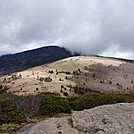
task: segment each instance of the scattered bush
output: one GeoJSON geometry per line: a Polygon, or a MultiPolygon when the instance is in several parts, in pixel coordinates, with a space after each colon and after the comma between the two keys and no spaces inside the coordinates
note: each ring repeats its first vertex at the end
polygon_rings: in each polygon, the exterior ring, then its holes
{"type": "Polygon", "coordinates": [[[112,84],[112,81],[109,81],[109,84],[112,84]]]}
{"type": "Polygon", "coordinates": [[[63,90],[61,88],[60,93],[63,93],[63,90]]]}
{"type": "Polygon", "coordinates": [[[73,71],[74,76],[75,75],[79,75],[79,71],[73,71]]]}
{"type": "Polygon", "coordinates": [[[63,92],[64,97],[65,96],[66,96],[70,95],[66,92],[63,92]]]}
{"type": "Polygon", "coordinates": [[[72,74],[68,71],[59,71],[57,72],[56,73],[56,74],[60,73],[64,73],[68,75],[72,74]]]}
{"type": "Polygon", "coordinates": [[[45,78],[44,77],[40,77],[39,79],[40,81],[44,81],[45,78]]]}
{"type": "Polygon", "coordinates": [[[120,86],[118,82],[116,85],[119,86],[120,86]]]}
{"type": "Polygon", "coordinates": [[[39,79],[40,81],[51,82],[52,80],[52,78],[48,77],[40,77],[39,79]]]}
{"type": "Polygon", "coordinates": [[[54,71],[53,70],[49,70],[48,73],[54,73],[54,71]]]}
{"type": "Polygon", "coordinates": [[[72,74],[68,71],[64,72],[68,75],[72,74]]]}
{"type": "Polygon", "coordinates": [[[65,76],[65,79],[68,80],[68,78],[69,77],[65,76]]]}
{"type": "Polygon", "coordinates": [[[103,82],[105,81],[100,79],[100,83],[105,83],[103,82]]]}
{"type": "Polygon", "coordinates": [[[40,90],[38,89],[40,88],[36,87],[36,91],[40,90]]]}
{"type": "Polygon", "coordinates": [[[94,78],[95,77],[95,73],[93,73],[92,77],[94,78]]]}
{"type": "Polygon", "coordinates": [[[81,71],[82,70],[78,69],[78,72],[81,73],[81,71]]]}
{"type": "Polygon", "coordinates": [[[77,86],[71,87],[70,88],[74,89],[74,93],[79,95],[83,95],[93,91],[94,92],[100,92],[98,91],[94,91],[89,88],[85,87],[81,87],[76,85],[77,86]]]}
{"type": "Polygon", "coordinates": [[[59,80],[59,81],[63,81],[60,77],[59,80]]]}
{"type": "Polygon", "coordinates": [[[63,84],[62,86],[61,84],[61,88],[64,88],[63,84]]]}
{"type": "Polygon", "coordinates": [[[51,82],[52,80],[52,78],[48,77],[46,77],[44,81],[47,82],[51,82]]]}

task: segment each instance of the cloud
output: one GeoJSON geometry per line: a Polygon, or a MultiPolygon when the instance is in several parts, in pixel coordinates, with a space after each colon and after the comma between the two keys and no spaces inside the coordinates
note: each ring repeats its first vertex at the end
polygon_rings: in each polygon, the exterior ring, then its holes
{"type": "Polygon", "coordinates": [[[1,8],[0,17],[0,27],[1,25],[0,34],[0,46],[1,44],[0,54],[13,53],[46,45],[51,44],[55,44],[66,47],[73,51],[76,50],[85,54],[100,54],[108,56],[112,56],[129,58],[134,59],[134,53],[133,55],[134,45],[134,37],[133,39],[134,31],[134,1],[132,0],[97,0],[83,0],[81,1],[75,0],[20,0],[6,0],[0,2],[0,10],[1,8]]]}
{"type": "Polygon", "coordinates": [[[134,59],[131,57],[134,57],[134,55],[133,51],[127,51],[123,50],[125,51],[120,51],[120,50],[117,44],[115,45],[116,44],[112,45],[110,45],[112,46],[108,48],[108,49],[101,53],[99,55],[111,57],[117,57],[126,58],[127,57],[129,59],[134,59]]]}

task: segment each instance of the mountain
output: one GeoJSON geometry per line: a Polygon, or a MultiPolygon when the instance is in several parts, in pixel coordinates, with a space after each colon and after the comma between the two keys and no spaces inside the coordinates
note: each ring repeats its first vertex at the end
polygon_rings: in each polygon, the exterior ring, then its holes
{"type": "Polygon", "coordinates": [[[38,66],[44,64],[49,63],[62,59],[73,56],[70,51],[69,51],[62,47],[54,46],[46,46],[48,47],[44,47],[36,49],[23,52],[14,54],[4,55],[0,57],[0,75],[8,74],[11,73],[24,70],[33,67],[38,66]]]}
{"type": "Polygon", "coordinates": [[[19,72],[1,77],[0,76],[0,81],[3,82],[3,87],[5,86],[9,88],[9,91],[14,93],[18,95],[25,94],[36,94],[39,92],[56,92],[61,94],[62,96],[65,91],[67,95],[80,94],[80,95],[87,94],[93,90],[97,92],[117,93],[118,94],[134,94],[134,64],[130,63],[120,60],[110,58],[90,56],[73,56],[75,57],[71,57],[60,60],[52,63],[46,64],[32,68],[19,72]]]}
{"type": "MultiPolygon", "coordinates": [[[[31,68],[18,72],[13,73],[0,77],[0,108],[1,106],[0,115],[0,125],[4,126],[3,123],[17,122],[18,123],[27,121],[26,118],[31,119],[32,124],[26,126],[18,131],[18,134],[31,133],[49,133],[52,129],[51,133],[67,133],[69,134],[74,133],[78,134],[91,133],[105,133],[124,132],[133,133],[133,120],[132,116],[134,108],[134,103],[130,104],[122,104],[128,102],[134,102],[134,64],[132,63],[117,59],[94,56],[73,56],[47,64],[45,64],[31,68]],[[59,118],[52,118],[38,123],[32,123],[36,120],[39,121],[49,116],[54,116],[58,117],[65,116],[67,117],[59,118]],[[93,107],[101,105],[109,104],[113,104],[116,103],[122,103],[117,105],[102,106],[94,108],[93,107]],[[73,110],[82,112],[73,112],[70,116],[66,116],[66,115],[70,114],[73,110]],[[120,124],[119,121],[124,122],[120,124]],[[96,120],[92,120],[93,117],[96,120]],[[85,120],[88,118],[90,120],[85,120]],[[83,110],[88,109],[90,110],[83,110]]],[[[17,130],[12,127],[5,127],[8,129],[5,131],[3,126],[0,130],[1,134],[7,131],[7,133],[12,133],[17,130]]]]}
{"type": "MultiPolygon", "coordinates": [[[[26,69],[42,65],[47,63],[51,63],[62,59],[74,56],[80,56],[81,54],[76,52],[75,51],[73,55],[69,50],[65,49],[67,48],[56,46],[46,46],[48,47],[43,47],[36,49],[26,51],[14,54],[11,54],[0,56],[0,76],[16,72],[26,70],[26,69]]],[[[118,60],[125,61],[130,63],[134,63],[134,61],[133,60],[123,59],[119,59],[119,57],[118,60]]],[[[117,58],[111,57],[109,58],[113,59],[117,59],[117,58]]],[[[96,57],[101,57],[103,56],[96,55],[96,57]]],[[[93,54],[92,56],[94,57],[93,54]]],[[[83,56],[85,56],[84,54],[83,56]]],[[[106,58],[105,56],[104,58],[106,58]]]]}

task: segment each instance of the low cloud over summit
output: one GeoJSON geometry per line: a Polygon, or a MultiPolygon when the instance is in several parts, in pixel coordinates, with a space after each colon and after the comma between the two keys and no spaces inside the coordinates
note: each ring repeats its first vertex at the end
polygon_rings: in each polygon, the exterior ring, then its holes
{"type": "Polygon", "coordinates": [[[134,59],[134,36],[134,0],[85,0],[22,0],[6,0],[0,2],[0,27],[0,44],[1,48],[0,51],[0,55],[9,53],[13,53],[29,49],[40,47],[45,45],[54,44],[61,46],[66,47],[73,51],[76,50],[85,54],[97,54],[109,56],[113,56],[134,59]]]}

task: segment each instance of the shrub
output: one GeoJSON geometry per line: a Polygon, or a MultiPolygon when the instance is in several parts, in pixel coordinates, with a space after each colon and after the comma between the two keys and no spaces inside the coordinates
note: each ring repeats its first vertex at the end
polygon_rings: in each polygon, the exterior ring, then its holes
{"type": "Polygon", "coordinates": [[[68,96],[69,95],[68,92],[63,92],[64,97],[65,96],[68,96]]]}
{"type": "Polygon", "coordinates": [[[105,81],[100,79],[100,83],[105,83],[103,82],[105,81]]]}
{"type": "Polygon", "coordinates": [[[70,97],[67,98],[69,102],[70,106],[72,110],[78,110],[78,111],[88,108],[90,104],[88,104],[85,97],[81,96],[77,97],[74,96],[70,97]]]}
{"type": "Polygon", "coordinates": [[[72,74],[68,71],[66,71],[66,74],[68,75],[72,74]]]}
{"type": "Polygon", "coordinates": [[[68,78],[69,77],[65,76],[65,79],[68,80],[68,78]]]}
{"type": "Polygon", "coordinates": [[[0,93],[0,124],[12,122],[18,123],[25,122],[26,120],[26,115],[27,117],[40,116],[40,115],[47,116],[53,116],[54,114],[61,113],[71,113],[71,110],[82,110],[91,108],[97,106],[107,104],[111,104],[123,102],[132,102],[134,101],[134,97],[132,94],[131,96],[127,95],[111,94],[102,93],[86,88],[79,88],[78,86],[74,87],[70,85],[67,86],[75,90],[76,87],[77,91],[77,96],[68,96],[68,92],[63,92],[62,88],[61,91],[66,97],[61,97],[60,94],[56,93],[42,93],[38,95],[22,96],[17,96],[10,93],[7,93],[4,91],[0,93]],[[78,90],[82,90],[87,93],[83,95],[82,96],[80,91],[78,90]]]}
{"type": "Polygon", "coordinates": [[[77,84],[74,88],[73,86],[74,92],[75,93],[80,95],[84,95],[85,92],[86,94],[85,89],[84,87],[78,87],[77,84]]]}
{"type": "Polygon", "coordinates": [[[119,86],[120,86],[118,82],[116,85],[119,86]]]}
{"type": "Polygon", "coordinates": [[[46,82],[51,82],[53,80],[51,79],[53,78],[47,77],[43,80],[46,82]]]}
{"type": "Polygon", "coordinates": [[[110,84],[112,84],[112,81],[109,81],[110,84]]]}
{"type": "Polygon", "coordinates": [[[24,122],[26,121],[26,117],[22,112],[18,111],[16,105],[12,102],[14,101],[13,98],[3,98],[1,99],[0,100],[0,105],[1,109],[0,111],[0,115],[3,115],[1,116],[0,117],[0,124],[11,122],[19,123],[24,122]]]}
{"type": "Polygon", "coordinates": [[[36,87],[36,91],[40,90],[38,89],[40,88],[36,87]]]}
{"type": "Polygon", "coordinates": [[[110,104],[119,103],[124,101],[124,97],[121,95],[111,94],[97,93],[93,92],[91,93],[86,96],[70,97],[67,98],[71,107],[71,109],[76,110],[80,110],[92,108],[96,106],[107,104],[110,104]]]}
{"type": "Polygon", "coordinates": [[[40,81],[44,81],[45,78],[44,77],[40,77],[39,79],[40,81]]]}
{"type": "Polygon", "coordinates": [[[75,75],[79,75],[79,71],[73,71],[74,76],[75,75]]]}
{"type": "Polygon", "coordinates": [[[95,73],[93,73],[92,77],[94,78],[95,77],[95,73]]]}
{"type": "Polygon", "coordinates": [[[121,95],[112,94],[100,93],[91,93],[89,97],[88,95],[88,102],[90,102],[91,106],[91,107],[100,106],[98,105],[112,104],[119,103],[124,101],[123,98],[123,96],[121,95]]]}
{"type": "Polygon", "coordinates": [[[49,70],[48,73],[54,73],[54,71],[53,70],[49,70]]]}
{"type": "Polygon", "coordinates": [[[1,85],[0,88],[0,94],[4,93],[8,88],[4,88],[6,87],[1,85]]]}
{"type": "Polygon", "coordinates": [[[59,80],[59,81],[63,81],[60,77],[59,80]]]}
{"type": "Polygon", "coordinates": [[[42,98],[40,110],[40,114],[42,115],[44,115],[47,116],[45,115],[51,116],[58,113],[71,113],[71,108],[68,101],[64,98],[57,94],[53,93],[43,93],[41,94],[42,98]]]}
{"type": "Polygon", "coordinates": [[[61,84],[61,88],[64,88],[63,84],[62,86],[61,84]]]}
{"type": "Polygon", "coordinates": [[[16,111],[12,111],[8,113],[9,117],[9,120],[12,122],[19,123],[26,122],[26,117],[22,112],[16,111]]]}
{"type": "Polygon", "coordinates": [[[61,88],[60,93],[63,93],[63,90],[61,88]]]}

